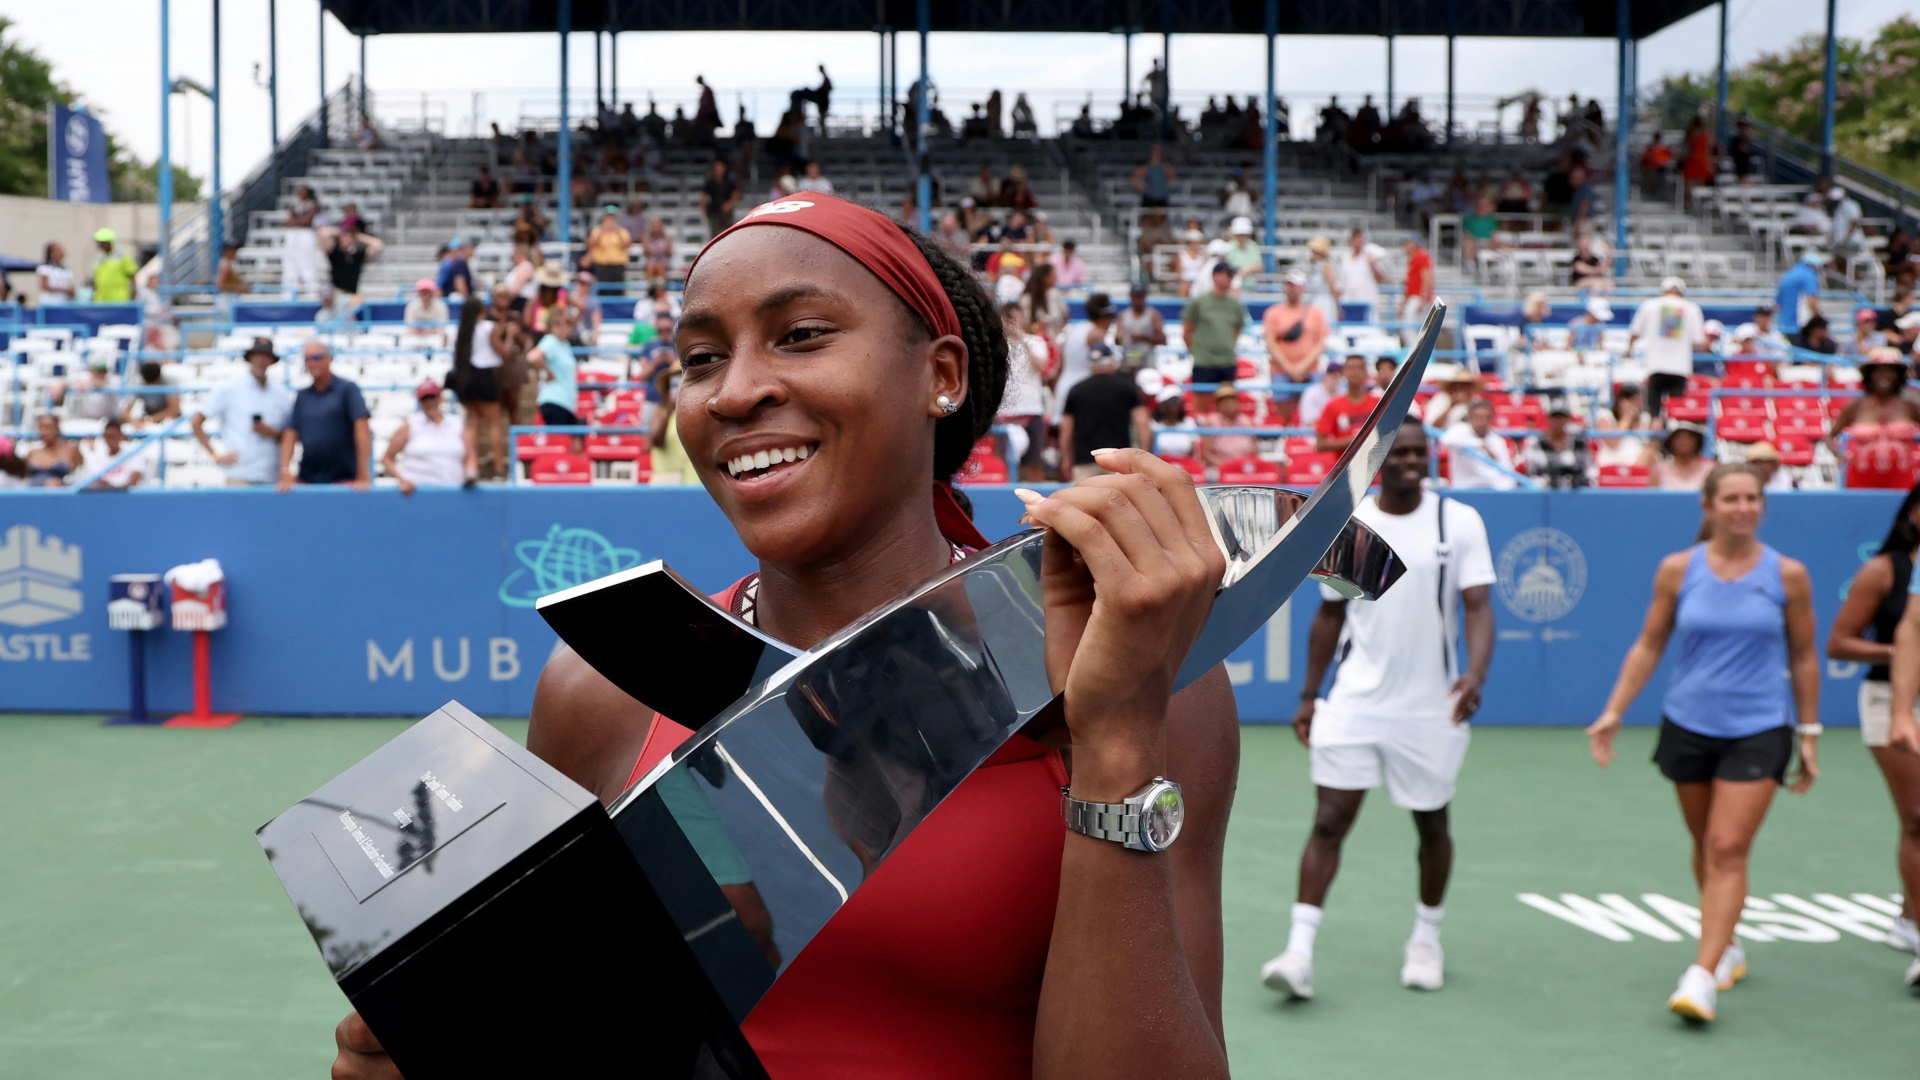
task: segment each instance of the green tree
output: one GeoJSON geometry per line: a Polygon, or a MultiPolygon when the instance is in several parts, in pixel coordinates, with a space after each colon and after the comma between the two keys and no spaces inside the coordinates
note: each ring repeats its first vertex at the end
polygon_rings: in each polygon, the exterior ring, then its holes
{"type": "MultiPolygon", "coordinates": [[[[1905,14],[1881,27],[1871,43],[1843,37],[1837,43],[1835,122],[1835,151],[1839,156],[1911,184],[1920,184],[1920,24],[1905,14]]],[[[1729,107],[1816,145],[1820,143],[1825,48],[1823,36],[1809,34],[1779,53],[1767,53],[1729,73],[1729,107]]],[[[1711,102],[1715,94],[1714,75],[1710,72],[1668,80],[1668,86],[1711,102]]]]}
{"type": "MultiPolygon", "coordinates": [[[[9,36],[13,22],[0,16],[0,194],[44,197],[49,193],[47,170],[48,148],[48,102],[71,106],[85,104],[79,95],[55,77],[51,65],[30,49],[9,36]]],[[[115,200],[153,200],[157,191],[157,164],[142,162],[125,151],[111,131],[107,131],[108,167],[115,200]]],[[[193,202],[199,198],[200,182],[184,170],[174,167],[176,199],[193,202]]]]}

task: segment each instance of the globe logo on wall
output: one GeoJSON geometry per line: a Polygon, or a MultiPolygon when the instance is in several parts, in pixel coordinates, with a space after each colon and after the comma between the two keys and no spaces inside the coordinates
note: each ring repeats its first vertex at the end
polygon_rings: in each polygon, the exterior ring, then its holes
{"type": "Polygon", "coordinates": [[[1548,526],[1522,531],[1501,548],[1496,566],[1499,595],[1507,608],[1522,619],[1537,623],[1551,622],[1565,617],[1578,605],[1587,583],[1587,564],[1581,547],[1566,533],[1548,526]]]}
{"type": "Polygon", "coordinates": [[[542,596],[577,586],[638,565],[641,560],[638,550],[616,547],[602,535],[589,529],[567,528],[554,524],[544,539],[521,541],[513,549],[522,566],[514,570],[499,587],[498,596],[503,603],[513,607],[532,608],[542,596]]]}

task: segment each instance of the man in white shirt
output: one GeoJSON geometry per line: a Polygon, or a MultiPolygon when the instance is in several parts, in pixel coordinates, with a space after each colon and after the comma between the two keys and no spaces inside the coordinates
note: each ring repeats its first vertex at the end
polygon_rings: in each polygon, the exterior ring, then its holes
{"type": "Polygon", "coordinates": [[[1512,467],[1511,449],[1506,438],[1492,431],[1494,410],[1489,402],[1483,399],[1471,401],[1464,420],[1444,430],[1441,442],[1451,451],[1449,460],[1450,486],[1456,488],[1486,488],[1508,491],[1518,485],[1510,474],[1512,467]]]}
{"type": "Polygon", "coordinates": [[[413,340],[430,340],[439,345],[447,340],[446,325],[452,318],[449,306],[439,297],[438,286],[432,279],[422,278],[416,284],[416,296],[407,302],[402,312],[406,335],[413,340]]]}
{"type": "Polygon", "coordinates": [[[1828,193],[1831,209],[1831,235],[1830,246],[1833,256],[1843,262],[1858,252],[1864,238],[1861,220],[1863,210],[1844,188],[1836,185],[1828,193]]]}
{"type": "Polygon", "coordinates": [[[1703,348],[1704,317],[1698,305],[1684,298],[1685,282],[1677,277],[1667,277],[1661,283],[1661,295],[1640,304],[1631,322],[1627,354],[1632,355],[1635,344],[1645,343],[1643,359],[1648,374],[1646,388],[1648,412],[1663,417],[1667,398],[1684,393],[1688,379],[1694,372],[1693,355],[1703,348]]]}
{"type": "Polygon", "coordinates": [[[1444,984],[1439,930],[1453,856],[1447,813],[1470,738],[1467,722],[1477,709],[1495,638],[1489,591],[1496,576],[1484,523],[1471,506],[1422,490],[1428,470],[1427,438],[1417,420],[1401,425],[1380,476],[1381,493],[1361,504],[1354,515],[1387,542],[1407,566],[1404,576],[1377,601],[1349,603],[1326,587],[1310,633],[1306,679],[1293,726],[1309,749],[1318,805],[1301,864],[1287,948],[1262,968],[1263,984],[1301,999],[1313,996],[1313,945],[1342,845],[1368,790],[1384,785],[1393,804],[1411,811],[1418,835],[1419,896],[1414,934],[1406,947],[1400,982],[1409,988],[1437,990],[1444,984]],[[1316,700],[1318,688],[1337,651],[1339,660],[1332,687],[1324,700],[1316,700]],[[1467,650],[1464,659],[1458,650],[1462,607],[1467,650]]]}
{"type": "Polygon", "coordinates": [[[229,487],[276,483],[280,470],[280,436],[292,409],[293,395],[285,386],[269,384],[266,373],[277,360],[269,338],[257,338],[244,355],[251,372],[219,387],[210,393],[191,422],[194,434],[200,445],[226,469],[229,487]],[[216,420],[225,450],[216,449],[206,431],[205,420],[216,420]]]}
{"type": "Polygon", "coordinates": [[[1381,261],[1386,253],[1381,246],[1367,242],[1365,230],[1356,228],[1350,233],[1350,247],[1338,256],[1336,264],[1336,276],[1340,290],[1339,301],[1343,307],[1350,304],[1367,305],[1361,321],[1372,321],[1380,299],[1380,284],[1385,278],[1385,272],[1381,261]]]}
{"type": "Polygon", "coordinates": [[[810,161],[806,164],[804,177],[798,182],[798,190],[823,194],[832,196],[835,192],[833,183],[822,175],[821,167],[818,161],[810,161]]]}

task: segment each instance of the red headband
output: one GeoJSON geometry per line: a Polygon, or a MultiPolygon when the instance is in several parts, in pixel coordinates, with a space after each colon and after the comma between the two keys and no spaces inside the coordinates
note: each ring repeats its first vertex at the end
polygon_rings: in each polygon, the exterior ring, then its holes
{"type": "Polygon", "coordinates": [[[956,310],[929,263],[914,242],[892,220],[868,208],[815,192],[802,194],[755,207],[746,217],[713,237],[688,268],[689,279],[700,258],[721,239],[741,229],[759,225],[779,225],[811,233],[846,252],[874,274],[920,316],[936,337],[962,335],[956,310]]]}

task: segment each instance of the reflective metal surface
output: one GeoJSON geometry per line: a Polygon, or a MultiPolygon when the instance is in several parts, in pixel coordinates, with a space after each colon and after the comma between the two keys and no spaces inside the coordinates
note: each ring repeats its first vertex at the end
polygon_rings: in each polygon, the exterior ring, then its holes
{"type": "MultiPolygon", "coordinates": [[[[1044,669],[1044,613],[1038,586],[1042,532],[1014,536],[948,569],[914,592],[874,611],[809,652],[794,656],[699,730],[609,808],[644,866],[654,848],[690,843],[708,872],[749,880],[772,916],[771,939],[761,942],[765,961],[783,971],[856,888],[960,782],[1023,726],[1056,703],[1044,669]],[[665,807],[678,829],[643,826],[637,820],[665,807]]],[[[1209,620],[1179,673],[1178,686],[1190,684],[1246,640],[1312,575],[1351,596],[1378,596],[1401,570],[1387,545],[1351,520],[1414,397],[1446,310],[1436,302],[1414,349],[1347,452],[1312,496],[1259,487],[1202,489],[1229,568],[1209,620]]],[[[611,681],[686,725],[712,714],[662,705],[706,670],[695,652],[675,651],[689,661],[666,665],[635,639],[634,609],[621,602],[621,618],[572,619],[562,608],[599,602],[594,582],[539,605],[557,631],[611,681]],[[574,640],[583,627],[596,627],[594,640],[574,640]]],[[[711,880],[687,880],[686,896],[650,873],[663,902],[690,941],[712,927],[711,880]]],[[[747,656],[756,670],[781,658],[763,636],[720,633],[738,648],[728,680],[733,685],[747,656]]],[[[766,968],[743,978],[737,954],[726,963],[701,959],[716,987],[764,987],[766,968]]],[[[741,1019],[760,991],[722,994],[741,1019]]],[[[686,586],[658,572],[620,580],[651,580],[651,587],[686,586]]],[[[710,606],[701,619],[734,621],[710,606]]]]}

